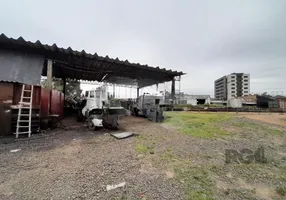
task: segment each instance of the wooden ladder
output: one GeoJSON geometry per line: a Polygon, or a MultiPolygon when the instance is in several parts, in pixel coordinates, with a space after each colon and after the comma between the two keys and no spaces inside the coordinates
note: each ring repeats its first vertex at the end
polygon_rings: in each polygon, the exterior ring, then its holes
{"type": "Polygon", "coordinates": [[[19,104],[18,115],[16,129],[16,138],[20,137],[19,136],[19,134],[28,134],[28,137],[32,136],[31,135],[32,129],[31,131],[32,112],[33,94],[33,86],[32,84],[29,88],[28,85],[23,84],[22,89],[21,96],[19,104]],[[28,117],[28,120],[21,119],[24,117],[28,117]],[[27,112],[23,112],[23,110],[28,110],[28,115],[27,112]]]}

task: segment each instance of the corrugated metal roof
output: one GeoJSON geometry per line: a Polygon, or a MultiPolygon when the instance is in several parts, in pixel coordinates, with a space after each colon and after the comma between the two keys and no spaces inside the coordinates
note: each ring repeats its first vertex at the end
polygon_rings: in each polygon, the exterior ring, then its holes
{"type": "MultiPolygon", "coordinates": [[[[96,54],[92,54],[86,53],[83,49],[81,52],[73,50],[70,46],[66,49],[58,47],[56,44],[51,45],[42,44],[38,39],[35,43],[27,41],[20,37],[18,39],[8,38],[5,34],[0,34],[0,49],[3,49],[17,51],[45,56],[45,58],[53,60],[53,76],[60,78],[66,78],[82,80],[99,81],[103,81],[103,80],[116,83],[116,79],[118,76],[121,81],[125,78],[131,79],[140,87],[142,87],[172,80],[176,76],[184,75],[183,72],[168,70],[157,67],[153,67],[146,65],[141,65],[138,63],[130,63],[128,60],[122,61],[117,58],[113,59],[107,56],[103,57],[96,54]]],[[[45,62],[42,75],[46,76],[46,64],[45,62]]]]}

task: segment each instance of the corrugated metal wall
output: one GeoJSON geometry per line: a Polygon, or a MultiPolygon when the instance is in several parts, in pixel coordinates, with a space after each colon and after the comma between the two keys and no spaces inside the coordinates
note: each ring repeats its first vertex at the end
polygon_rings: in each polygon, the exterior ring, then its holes
{"type": "Polygon", "coordinates": [[[42,88],[41,91],[41,117],[43,118],[47,118],[49,114],[50,104],[50,90],[45,88],[42,88]]]}
{"type": "Polygon", "coordinates": [[[10,134],[11,130],[11,126],[8,124],[11,124],[11,110],[10,106],[12,105],[13,101],[13,84],[11,83],[2,83],[0,82],[0,123],[0,135],[5,135],[10,134]]]}
{"type": "Polygon", "coordinates": [[[55,90],[54,89],[51,93],[51,107],[50,114],[56,114],[61,116],[59,117],[63,117],[64,113],[64,97],[63,93],[55,90]]]}
{"type": "Polygon", "coordinates": [[[43,118],[47,118],[49,114],[56,114],[61,116],[59,117],[63,117],[64,115],[64,95],[63,93],[56,90],[51,90],[43,88],[41,90],[41,117],[43,118]]]}
{"type": "Polygon", "coordinates": [[[1,65],[0,81],[4,81],[15,82],[23,83],[31,85],[39,85],[42,71],[44,64],[44,58],[43,56],[35,55],[14,51],[10,51],[0,50],[0,67],[1,65]]]}

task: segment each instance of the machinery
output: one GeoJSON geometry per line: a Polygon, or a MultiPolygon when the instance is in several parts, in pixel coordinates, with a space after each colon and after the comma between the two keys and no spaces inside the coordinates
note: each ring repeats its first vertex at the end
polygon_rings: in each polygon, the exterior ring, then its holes
{"type": "Polygon", "coordinates": [[[112,129],[117,129],[118,125],[118,117],[121,115],[126,115],[126,109],[123,108],[118,101],[114,100],[108,100],[107,90],[105,86],[102,86],[94,90],[86,91],[84,97],[73,96],[67,99],[67,100],[77,112],[77,120],[80,121],[87,120],[89,128],[94,129],[101,127],[112,129]]]}
{"type": "Polygon", "coordinates": [[[159,105],[163,103],[163,96],[155,95],[151,95],[147,93],[144,93],[144,94],[138,97],[132,107],[132,111],[135,116],[142,116],[147,118],[154,122],[159,122],[163,121],[164,117],[163,116],[163,112],[159,105]]]}

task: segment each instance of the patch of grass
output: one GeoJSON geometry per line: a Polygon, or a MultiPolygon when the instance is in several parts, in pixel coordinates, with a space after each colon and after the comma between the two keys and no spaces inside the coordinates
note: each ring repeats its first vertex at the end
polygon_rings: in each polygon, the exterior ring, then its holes
{"type": "Polygon", "coordinates": [[[174,127],[179,129],[181,131],[186,134],[189,134],[196,137],[205,138],[209,138],[222,137],[228,135],[227,131],[221,128],[220,123],[226,121],[232,118],[230,114],[218,113],[202,113],[180,112],[166,112],[165,115],[167,118],[165,121],[165,123],[169,124],[174,127]]]}
{"type": "Polygon", "coordinates": [[[232,123],[233,126],[245,129],[257,129],[261,128],[261,125],[259,125],[250,121],[236,121],[232,123]]]}
{"type": "Polygon", "coordinates": [[[136,138],[136,140],[146,140],[149,139],[145,136],[141,135],[137,135],[136,138]]]}
{"type": "Polygon", "coordinates": [[[175,170],[177,176],[183,183],[187,197],[187,199],[192,200],[212,200],[214,199],[214,195],[213,191],[215,186],[213,181],[209,178],[209,173],[206,169],[202,168],[197,168],[181,167],[177,167],[175,170]]]}
{"type": "Polygon", "coordinates": [[[279,171],[280,172],[275,174],[275,179],[280,182],[286,182],[286,166],[280,166],[279,171]]]}
{"type": "Polygon", "coordinates": [[[276,129],[269,127],[265,130],[269,133],[267,134],[280,134],[285,133],[281,130],[276,129]]]}
{"type": "Polygon", "coordinates": [[[162,155],[161,154],[161,159],[165,161],[173,161],[173,162],[177,161],[177,160],[173,154],[172,152],[168,152],[166,153],[162,155]]]}
{"type": "Polygon", "coordinates": [[[277,187],[276,190],[277,193],[282,196],[286,196],[286,187],[284,187],[280,186],[282,187],[277,187]]]}
{"type": "Polygon", "coordinates": [[[149,149],[146,145],[141,144],[137,144],[136,147],[136,151],[139,153],[146,153],[150,150],[149,149]]]}
{"type": "Polygon", "coordinates": [[[271,135],[274,134],[282,134],[283,132],[282,130],[278,129],[275,128],[268,125],[260,124],[253,122],[249,120],[250,121],[236,121],[232,123],[233,126],[241,128],[245,130],[251,131],[255,131],[259,130],[271,135]]]}

